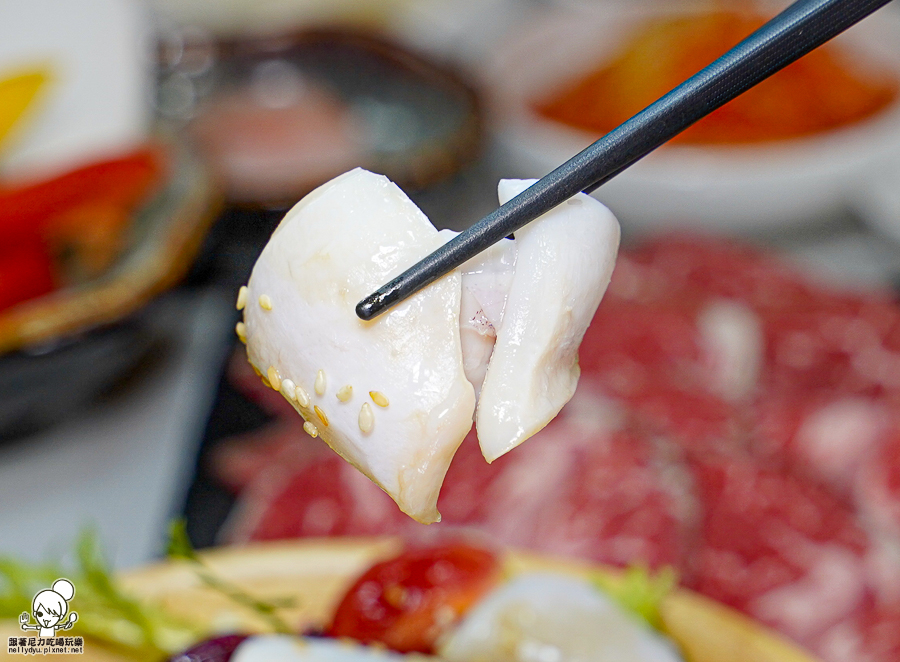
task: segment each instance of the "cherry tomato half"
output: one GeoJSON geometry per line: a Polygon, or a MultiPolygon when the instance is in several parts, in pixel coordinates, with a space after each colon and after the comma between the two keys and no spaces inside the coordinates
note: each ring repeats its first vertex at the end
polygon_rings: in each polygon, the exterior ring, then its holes
{"type": "Polygon", "coordinates": [[[375,565],[362,575],[344,596],[326,633],[331,636],[352,638],[367,643],[380,642],[392,649],[402,652],[432,653],[436,639],[498,581],[500,567],[497,558],[489,551],[463,544],[453,544],[436,547],[409,550],[395,558],[375,565]]]}

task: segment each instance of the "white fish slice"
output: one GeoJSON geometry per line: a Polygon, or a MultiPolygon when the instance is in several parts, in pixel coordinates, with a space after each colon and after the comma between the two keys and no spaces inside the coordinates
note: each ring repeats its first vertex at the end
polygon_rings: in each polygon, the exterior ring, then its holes
{"type": "Polygon", "coordinates": [[[249,361],[283,393],[308,422],[307,428],[384,489],[412,518],[425,523],[437,521],[436,497],[452,456],[471,427],[475,398],[463,369],[459,333],[460,275],[450,274],[378,320],[363,323],[354,313],[355,304],[363,295],[442,243],[436,230],[404,193],[386,178],[357,168],[318,188],[289,211],[256,263],[245,296],[245,329],[249,361]]]}

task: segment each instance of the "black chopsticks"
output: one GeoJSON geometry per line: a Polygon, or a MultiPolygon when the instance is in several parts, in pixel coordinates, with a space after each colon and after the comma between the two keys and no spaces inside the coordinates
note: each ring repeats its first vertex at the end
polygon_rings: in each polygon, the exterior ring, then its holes
{"type": "Polygon", "coordinates": [[[842,32],[883,6],[891,0],[798,0],[717,60],[538,181],[533,185],[360,302],[355,310],[362,320],[370,320],[421,289],[495,243],[581,191],[589,193],[694,123],[771,75],[842,32]]]}

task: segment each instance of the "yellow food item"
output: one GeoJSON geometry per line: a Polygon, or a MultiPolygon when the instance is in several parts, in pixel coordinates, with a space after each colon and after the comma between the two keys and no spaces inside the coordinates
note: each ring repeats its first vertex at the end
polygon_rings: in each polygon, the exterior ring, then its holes
{"type": "Polygon", "coordinates": [[[2,149],[7,138],[23,116],[27,114],[29,107],[33,109],[35,100],[45,86],[51,79],[49,68],[32,68],[25,70],[21,70],[14,74],[0,74],[0,149],[2,149]]]}

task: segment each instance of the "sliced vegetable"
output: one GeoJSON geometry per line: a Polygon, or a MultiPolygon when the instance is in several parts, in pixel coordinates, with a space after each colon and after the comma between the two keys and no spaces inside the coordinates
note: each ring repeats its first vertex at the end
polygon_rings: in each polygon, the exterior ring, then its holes
{"type": "Polygon", "coordinates": [[[127,229],[133,216],[133,210],[113,202],[100,200],[84,202],[60,214],[48,225],[44,236],[45,242],[53,256],[64,281],[77,283],[98,276],[111,266],[127,245],[127,229]]]}
{"type": "MultiPolygon", "coordinates": [[[[47,293],[62,285],[81,282],[98,276],[109,268],[127,245],[129,227],[136,211],[147,199],[161,181],[165,170],[164,155],[156,148],[146,147],[125,156],[85,166],[49,180],[17,186],[0,184],[0,310],[47,293]]],[[[4,108],[0,98],[0,116],[4,108]]]]}
{"type": "Polygon", "coordinates": [[[51,292],[55,287],[57,282],[54,265],[50,255],[42,243],[37,241],[23,243],[12,249],[0,249],[0,311],[26,300],[51,292]]]}
{"type": "Polygon", "coordinates": [[[43,237],[56,220],[80,206],[101,203],[133,211],[149,194],[160,181],[165,168],[164,158],[160,150],[153,147],[145,147],[123,156],[84,166],[48,180],[14,186],[0,184],[0,240],[5,246],[24,238],[43,237]]]}

